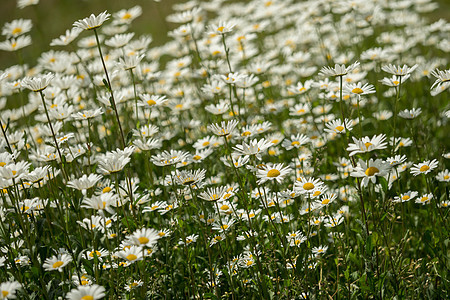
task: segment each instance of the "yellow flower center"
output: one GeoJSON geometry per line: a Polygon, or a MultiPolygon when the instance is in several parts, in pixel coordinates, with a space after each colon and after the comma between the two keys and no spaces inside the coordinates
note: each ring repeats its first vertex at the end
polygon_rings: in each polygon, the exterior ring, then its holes
{"type": "Polygon", "coordinates": [[[321,193],[321,191],[317,190],[319,191],[315,191],[313,194],[314,197],[319,196],[321,193]]]}
{"type": "Polygon", "coordinates": [[[131,14],[127,12],[128,13],[125,13],[122,17],[123,20],[127,20],[131,18],[133,16],[131,14]]]}
{"type": "Polygon", "coordinates": [[[268,177],[272,178],[277,177],[280,175],[280,171],[276,169],[272,169],[268,171],[267,176],[268,177]]]}
{"type": "Polygon", "coordinates": [[[251,132],[250,131],[246,131],[242,133],[242,136],[247,136],[251,135],[251,132]]]}
{"type": "Polygon", "coordinates": [[[58,261],[56,262],[51,266],[55,269],[58,268],[64,264],[64,262],[62,261],[58,261]]]}
{"type": "Polygon", "coordinates": [[[157,102],[151,99],[147,101],[147,104],[150,106],[157,104],[155,103],[157,102]]]}
{"type": "Polygon", "coordinates": [[[226,230],[229,226],[226,224],[225,224],[221,226],[221,228],[226,230]]]}
{"type": "Polygon", "coordinates": [[[360,88],[354,88],[352,91],[352,93],[358,94],[362,94],[364,91],[360,88]]]}
{"type": "Polygon", "coordinates": [[[5,298],[8,296],[9,292],[4,290],[2,292],[2,296],[5,298]]]}
{"type": "Polygon", "coordinates": [[[86,295],[84,296],[79,300],[94,300],[94,297],[90,295],[86,295]]]}
{"type": "Polygon", "coordinates": [[[426,165],[422,165],[424,166],[420,167],[420,171],[423,172],[424,172],[430,169],[430,167],[426,165]]]}
{"type": "Polygon", "coordinates": [[[217,28],[217,31],[222,32],[224,32],[222,31],[226,28],[223,26],[221,26],[217,28]]]}
{"type": "Polygon", "coordinates": [[[398,85],[399,83],[399,81],[395,81],[397,80],[393,81],[394,86],[395,85],[398,85]]]}
{"type": "Polygon", "coordinates": [[[12,34],[14,35],[18,34],[22,32],[22,29],[18,27],[17,27],[13,29],[12,34]]]}
{"type": "Polygon", "coordinates": [[[0,167],[2,167],[6,165],[6,163],[4,162],[0,162],[0,167]]]}
{"type": "Polygon", "coordinates": [[[174,107],[177,109],[179,109],[183,108],[183,105],[182,104],[178,104],[174,107]]]}
{"type": "Polygon", "coordinates": [[[225,204],[221,206],[220,209],[223,210],[228,210],[229,208],[229,206],[225,204]]]}
{"type": "Polygon", "coordinates": [[[426,202],[429,198],[426,196],[425,196],[421,198],[421,202],[426,202]]]}
{"type": "Polygon", "coordinates": [[[340,131],[344,130],[344,127],[342,126],[337,126],[335,129],[340,132],[340,131]]]}
{"type": "Polygon", "coordinates": [[[410,196],[408,195],[404,195],[404,197],[403,195],[401,199],[405,201],[410,199],[410,196]]]}
{"type": "Polygon", "coordinates": [[[161,237],[165,236],[165,232],[160,232],[157,234],[161,237]]]}
{"type": "Polygon", "coordinates": [[[380,171],[379,170],[379,169],[375,167],[370,167],[366,169],[365,174],[368,176],[373,176],[380,171]]]}
{"type": "Polygon", "coordinates": [[[246,264],[247,266],[251,266],[253,263],[254,262],[250,260],[246,262],[246,264]]]}
{"type": "Polygon", "coordinates": [[[368,148],[373,145],[372,143],[368,142],[367,142],[364,144],[366,148],[368,148]]]}
{"type": "Polygon", "coordinates": [[[321,203],[324,205],[328,204],[330,201],[330,199],[323,199],[321,203]]]}
{"type": "Polygon", "coordinates": [[[196,161],[201,159],[201,157],[202,156],[197,155],[193,156],[193,159],[196,160],[196,161]]]}
{"type": "Polygon", "coordinates": [[[106,187],[102,189],[102,193],[107,193],[111,191],[111,188],[110,187],[106,187]]]}
{"type": "Polygon", "coordinates": [[[130,255],[126,256],[126,259],[129,261],[133,261],[137,259],[137,256],[134,254],[128,254],[130,255]]]}
{"type": "Polygon", "coordinates": [[[309,182],[308,182],[304,184],[303,185],[303,189],[307,190],[311,190],[315,188],[314,184],[309,182]]]}
{"type": "Polygon", "coordinates": [[[142,237],[138,238],[138,239],[141,245],[142,244],[147,244],[149,241],[150,240],[146,237],[142,237]]]}
{"type": "Polygon", "coordinates": [[[300,145],[300,142],[298,141],[294,141],[291,143],[291,147],[292,146],[300,145]]]}

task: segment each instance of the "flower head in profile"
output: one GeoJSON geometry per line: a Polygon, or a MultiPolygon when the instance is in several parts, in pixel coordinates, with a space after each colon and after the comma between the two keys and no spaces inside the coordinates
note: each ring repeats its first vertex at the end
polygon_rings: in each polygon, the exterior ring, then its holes
{"type": "Polygon", "coordinates": [[[209,26],[209,30],[208,33],[211,34],[218,34],[223,35],[232,31],[236,24],[229,22],[222,21],[217,25],[218,24],[213,24],[209,26]]]}
{"type": "Polygon", "coordinates": [[[407,119],[413,119],[420,115],[422,111],[421,108],[414,108],[410,110],[406,109],[402,111],[399,112],[398,115],[399,116],[402,118],[407,119]]]}
{"type": "Polygon", "coordinates": [[[219,136],[226,136],[230,134],[236,127],[238,125],[238,121],[237,120],[233,120],[228,122],[222,121],[220,124],[216,123],[215,123],[208,125],[208,129],[216,135],[219,136]]]}
{"type": "Polygon", "coordinates": [[[22,80],[22,86],[31,90],[35,92],[39,92],[43,90],[49,85],[51,81],[54,77],[54,73],[48,73],[44,75],[39,77],[27,77],[22,80]]]}
{"type": "Polygon", "coordinates": [[[73,26],[79,28],[86,30],[91,30],[95,29],[99,27],[107,20],[108,20],[111,15],[105,11],[96,16],[92,13],[89,17],[82,19],[81,19],[73,23],[73,26]]]}
{"type": "Polygon", "coordinates": [[[65,46],[69,44],[79,36],[79,35],[83,30],[83,29],[76,27],[66,31],[64,35],[61,35],[57,38],[53,39],[51,43],[50,42],[50,46],[65,46]]]}
{"type": "Polygon", "coordinates": [[[343,90],[346,94],[355,95],[360,95],[358,96],[365,95],[375,93],[375,88],[373,85],[366,83],[364,85],[360,82],[356,83],[352,83],[345,85],[344,89],[343,90]]]}
{"type": "Polygon", "coordinates": [[[356,62],[347,67],[343,64],[341,65],[337,64],[336,63],[334,68],[329,66],[323,67],[319,73],[319,75],[327,77],[345,76],[350,72],[351,72],[358,67],[360,63],[357,60],[356,62]]]}
{"type": "Polygon", "coordinates": [[[382,67],[382,70],[393,75],[400,76],[405,76],[411,74],[418,66],[416,63],[414,66],[410,67],[406,65],[400,66],[390,64],[382,67]]]}

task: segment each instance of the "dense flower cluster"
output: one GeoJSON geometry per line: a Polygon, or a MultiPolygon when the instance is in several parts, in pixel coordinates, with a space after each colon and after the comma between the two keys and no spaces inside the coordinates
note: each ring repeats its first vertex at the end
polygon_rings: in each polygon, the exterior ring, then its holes
{"type": "MultiPolygon", "coordinates": [[[[0,299],[63,298],[71,299],[220,298],[298,299],[383,297],[448,299],[448,266],[449,146],[448,140],[450,72],[448,62],[450,25],[444,19],[430,24],[422,15],[438,8],[432,1],[294,1],[290,0],[202,1],[195,0],[173,6],[174,11],[166,20],[179,26],[167,34],[172,39],[161,46],[151,46],[152,37],[130,33],[130,24],[144,13],[140,5],[113,13],[103,12],[77,21],[49,45],[58,48],[40,54],[35,66],[15,64],[0,72],[0,190],[0,299]]],[[[34,46],[28,33],[34,33],[31,20],[17,19],[3,25],[0,50],[22,52],[34,46]]],[[[18,1],[21,8],[39,1],[18,1]]]]}

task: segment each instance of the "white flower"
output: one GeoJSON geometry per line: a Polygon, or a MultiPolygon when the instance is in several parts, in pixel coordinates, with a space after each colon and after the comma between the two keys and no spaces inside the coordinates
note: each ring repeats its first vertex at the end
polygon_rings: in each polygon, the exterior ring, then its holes
{"type": "Polygon", "coordinates": [[[27,77],[23,79],[21,83],[23,87],[27,88],[35,92],[39,92],[43,90],[49,85],[51,80],[55,77],[53,73],[48,73],[44,75],[39,77],[27,77]]]}
{"type": "Polygon", "coordinates": [[[86,286],[80,286],[76,289],[72,289],[66,296],[68,300],[85,300],[87,299],[92,300],[96,300],[101,299],[106,296],[105,292],[105,288],[96,284],[92,284],[94,285],[86,286]]]}
{"type": "Polygon", "coordinates": [[[431,160],[433,161],[428,160],[418,164],[414,164],[412,168],[411,166],[410,172],[415,176],[419,175],[420,174],[427,174],[435,169],[438,165],[438,161],[435,159],[431,160]]]}
{"type": "Polygon", "coordinates": [[[355,137],[352,137],[354,143],[350,143],[347,149],[345,150],[350,151],[351,151],[349,155],[352,156],[358,153],[363,153],[368,152],[379,149],[384,149],[387,147],[387,143],[385,142],[386,136],[385,134],[379,134],[381,135],[376,135],[371,138],[367,136],[360,139],[356,139],[355,137]]]}
{"type": "Polygon", "coordinates": [[[364,160],[359,159],[358,165],[354,168],[350,175],[350,176],[355,177],[363,178],[362,182],[363,186],[367,186],[369,181],[375,184],[376,180],[376,176],[385,176],[389,170],[390,165],[379,159],[374,160],[370,159],[367,164],[364,160]]]}
{"type": "Polygon", "coordinates": [[[16,299],[17,296],[16,295],[17,290],[21,288],[21,284],[19,282],[15,281],[8,281],[0,284],[0,299],[16,299]]]}
{"type": "Polygon", "coordinates": [[[334,68],[328,66],[324,67],[322,67],[321,72],[320,70],[319,75],[328,77],[329,76],[344,76],[358,67],[360,63],[357,60],[356,62],[347,67],[343,64],[341,65],[337,64],[336,63],[334,68]]]}
{"type": "Polygon", "coordinates": [[[73,23],[73,26],[79,28],[86,30],[90,30],[95,29],[99,27],[107,20],[108,20],[111,15],[105,11],[96,16],[92,13],[89,17],[82,19],[81,19],[73,23]]]}
{"type": "Polygon", "coordinates": [[[418,66],[417,64],[411,67],[406,66],[408,65],[398,66],[390,64],[382,67],[382,70],[393,75],[399,76],[403,76],[411,74],[418,66]]]}

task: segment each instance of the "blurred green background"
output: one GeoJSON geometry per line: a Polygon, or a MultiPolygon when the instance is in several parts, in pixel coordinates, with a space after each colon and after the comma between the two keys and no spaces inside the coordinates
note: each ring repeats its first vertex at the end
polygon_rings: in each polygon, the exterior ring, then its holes
{"type": "MultiPolygon", "coordinates": [[[[31,33],[33,44],[23,49],[24,61],[32,65],[35,64],[37,57],[43,52],[52,49],[58,50],[65,48],[59,47],[49,47],[51,40],[63,34],[66,29],[70,29],[74,21],[87,17],[92,13],[97,14],[105,10],[111,13],[113,13],[125,8],[130,8],[136,5],[140,5],[143,9],[143,14],[134,21],[131,28],[137,35],[150,33],[154,40],[152,45],[159,45],[167,41],[167,31],[173,29],[178,25],[165,22],[165,17],[173,12],[172,7],[173,3],[179,3],[186,2],[186,0],[162,0],[159,3],[152,0],[40,0],[38,5],[29,6],[23,9],[17,9],[17,0],[0,0],[0,26],[15,19],[23,18],[33,20],[33,29],[31,33]]],[[[450,0],[438,0],[440,8],[434,12],[429,16],[432,21],[437,21],[440,17],[450,21],[450,0]]],[[[10,66],[18,63],[16,53],[5,52],[0,50],[0,71],[10,66]]],[[[87,34],[82,34],[82,36],[87,36],[87,34]]],[[[0,40],[4,40],[3,36],[0,40]]]]}
{"type": "MultiPolygon", "coordinates": [[[[169,23],[165,21],[165,17],[173,12],[172,7],[173,3],[181,3],[187,1],[175,0],[162,0],[159,3],[152,0],[40,0],[38,5],[29,6],[22,9],[17,9],[17,0],[0,0],[0,26],[15,19],[23,18],[32,20],[34,26],[30,34],[34,44],[22,49],[25,63],[34,64],[39,54],[50,49],[59,50],[65,50],[65,47],[50,47],[49,45],[52,39],[56,38],[65,33],[65,30],[72,28],[73,22],[86,17],[93,13],[96,15],[106,10],[111,14],[122,9],[128,9],[136,5],[140,5],[143,10],[142,15],[132,22],[131,28],[138,36],[142,34],[151,34],[154,42],[150,45],[159,45],[167,41],[167,31],[176,28],[177,24],[169,23]]],[[[18,63],[16,54],[0,50],[0,71],[10,66],[18,63]]],[[[90,34],[83,33],[79,36],[85,37],[90,34]]],[[[1,41],[6,40],[3,35],[1,41]]]]}

